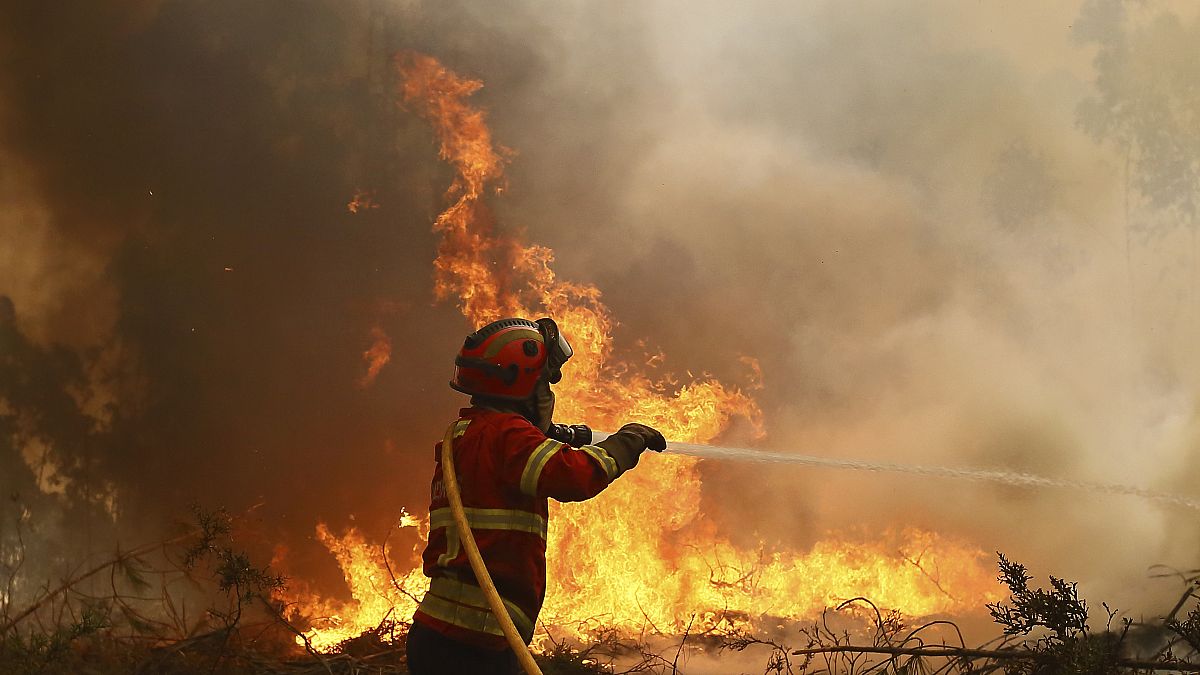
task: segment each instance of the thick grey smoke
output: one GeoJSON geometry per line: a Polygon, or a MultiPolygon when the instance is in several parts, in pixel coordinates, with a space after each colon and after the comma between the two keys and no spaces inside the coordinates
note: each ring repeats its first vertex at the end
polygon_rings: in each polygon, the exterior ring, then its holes
{"type": "MultiPolygon", "coordinates": [[[[497,140],[517,151],[498,210],[503,226],[555,249],[561,276],[598,284],[619,321],[623,349],[642,339],[668,354],[668,367],[742,379],[742,355],[762,362],[768,446],[848,457],[992,467],[1189,493],[1195,466],[1200,311],[1194,243],[1197,147],[1185,123],[1168,135],[1147,121],[1194,112],[1196,12],[1188,3],[1006,3],[1003,8],[951,2],[716,3],[158,2],[3,8],[0,83],[0,290],[14,310],[0,315],[0,415],[8,438],[2,488],[40,499],[45,517],[116,487],[121,524],[140,529],[183,514],[188,502],[257,510],[273,537],[296,546],[315,571],[332,564],[303,544],[317,519],[383,533],[401,505],[421,509],[432,441],[459,401],[445,386],[451,354],[466,327],[453,307],[431,304],[432,223],[450,178],[423,123],[394,105],[391,53],[421,50],[486,83],[476,100],[489,110],[497,140]],[[77,493],[47,497],[28,468],[31,438],[77,493]],[[393,359],[370,388],[359,386],[375,326],[393,339],[393,359]],[[345,204],[361,190],[379,206],[350,214],[345,204]]],[[[743,536],[800,548],[832,529],[913,524],[957,534],[1083,585],[1118,606],[1151,613],[1176,588],[1144,581],[1148,564],[1195,565],[1200,555],[1188,516],[1130,500],[810,471],[778,476],[760,500],[739,498],[764,479],[755,466],[705,466],[714,512],[743,536]]]]}

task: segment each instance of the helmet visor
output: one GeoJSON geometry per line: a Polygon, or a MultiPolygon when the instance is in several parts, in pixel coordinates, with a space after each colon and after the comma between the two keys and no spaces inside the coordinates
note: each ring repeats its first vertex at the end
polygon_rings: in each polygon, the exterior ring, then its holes
{"type": "Polygon", "coordinates": [[[549,318],[542,318],[536,321],[542,334],[547,350],[547,367],[550,372],[550,383],[557,383],[561,378],[561,367],[570,359],[573,354],[572,348],[559,329],[555,321],[549,318]]]}

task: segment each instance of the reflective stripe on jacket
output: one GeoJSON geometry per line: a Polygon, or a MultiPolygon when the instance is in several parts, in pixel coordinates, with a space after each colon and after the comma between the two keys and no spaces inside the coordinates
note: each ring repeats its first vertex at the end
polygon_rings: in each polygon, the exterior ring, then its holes
{"type": "MultiPolygon", "coordinates": [[[[546,540],[548,528],[548,499],[579,501],[597,495],[618,475],[617,464],[602,447],[588,446],[577,449],[546,437],[539,429],[518,414],[471,407],[460,411],[461,419],[454,423],[453,455],[466,515],[484,561],[519,631],[528,642],[544,599],[546,580],[546,540]]],[[[497,649],[507,648],[503,635],[477,584],[455,525],[446,496],[441,466],[441,442],[435,447],[435,465],[431,491],[429,540],[423,555],[423,570],[432,580],[430,589],[413,618],[450,637],[472,644],[497,649]]]]}

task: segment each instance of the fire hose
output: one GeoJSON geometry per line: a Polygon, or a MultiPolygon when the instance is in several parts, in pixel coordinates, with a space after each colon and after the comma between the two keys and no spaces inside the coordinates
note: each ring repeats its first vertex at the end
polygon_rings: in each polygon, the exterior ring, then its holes
{"type": "Polygon", "coordinates": [[[447,495],[454,521],[477,581],[513,652],[527,675],[542,675],[540,669],[534,660],[531,652],[518,632],[498,592],[483,560],[466,517],[453,463],[453,439],[455,426],[451,424],[444,437],[441,456],[443,475],[447,495]]]}
{"type": "MultiPolygon", "coordinates": [[[[1186,496],[1159,492],[1127,485],[1045,477],[1027,473],[971,468],[960,468],[832,458],[773,452],[744,448],[731,448],[697,444],[671,442],[666,452],[700,458],[782,463],[876,472],[893,472],[1031,487],[1076,489],[1137,497],[1172,505],[1200,510],[1200,500],[1186,496]]],[[[480,553],[465,515],[453,462],[453,445],[454,425],[450,426],[444,438],[442,449],[442,467],[447,496],[459,535],[477,580],[509,644],[527,675],[542,675],[529,649],[519,634],[492,580],[480,553]]],[[[595,440],[607,437],[608,432],[592,431],[595,440]]]]}

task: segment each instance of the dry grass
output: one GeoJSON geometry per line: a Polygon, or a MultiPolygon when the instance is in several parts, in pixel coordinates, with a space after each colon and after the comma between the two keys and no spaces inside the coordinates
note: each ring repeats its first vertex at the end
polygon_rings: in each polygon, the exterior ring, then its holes
{"type": "MultiPolygon", "coordinates": [[[[284,580],[234,547],[230,517],[222,512],[196,511],[193,526],[171,539],[115,555],[44,587],[21,607],[12,607],[12,589],[20,564],[8,565],[4,602],[0,604],[0,671],[14,675],[139,673],[169,675],[267,673],[306,675],[407,673],[403,652],[408,625],[392,618],[341,645],[331,654],[320,654],[296,644],[302,631],[284,618],[288,609],[270,598],[284,580]]],[[[761,653],[761,670],[765,675],[907,673],[947,674],[1004,672],[1017,674],[1112,675],[1163,671],[1200,672],[1200,573],[1174,573],[1186,588],[1175,606],[1157,624],[1132,624],[1104,606],[1108,621],[1101,630],[1090,629],[1087,603],[1078,597],[1074,583],[1051,577],[1048,589],[1034,587],[1025,568],[1000,556],[1000,579],[1010,590],[1009,600],[988,607],[1004,636],[986,645],[968,647],[954,623],[943,621],[908,627],[900,614],[880,610],[863,597],[848,601],[811,625],[765,635],[735,628],[671,637],[655,636],[631,639],[612,629],[597,628],[586,643],[551,637],[538,661],[546,675],[682,674],[690,655],[728,652],[761,653]]]]}

